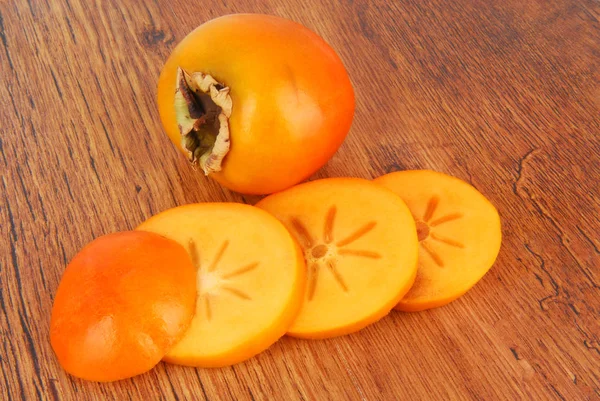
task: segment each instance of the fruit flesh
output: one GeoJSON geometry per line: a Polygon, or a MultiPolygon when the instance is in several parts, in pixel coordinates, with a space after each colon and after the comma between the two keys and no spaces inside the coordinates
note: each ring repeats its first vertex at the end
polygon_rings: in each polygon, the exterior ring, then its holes
{"type": "Polygon", "coordinates": [[[393,308],[409,289],[415,279],[417,258],[417,241],[415,225],[408,209],[401,199],[389,191],[366,180],[347,178],[337,178],[313,181],[270,196],[259,202],[256,206],[266,210],[282,221],[295,236],[303,249],[307,263],[308,281],[304,304],[288,335],[305,338],[323,338],[346,334],[356,331],[382,318],[393,308]]]}
{"type": "Polygon", "coordinates": [[[195,272],[191,262],[184,249],[176,243],[155,234],[143,232],[123,232],[100,237],[91,243],[75,256],[66,269],[56,294],[52,311],[50,337],[52,346],[63,368],[74,376],[93,381],[114,381],[134,376],[148,371],[158,363],[175,342],[180,339],[190,323],[194,312],[196,295],[195,272]]]}
{"type": "Polygon", "coordinates": [[[221,171],[210,175],[222,184],[235,191],[252,194],[265,194],[284,189],[310,176],[333,155],[348,133],[354,113],[354,93],[348,76],[340,59],[324,40],[303,26],[279,17],[251,14],[237,14],[217,18],[201,25],[178,44],[162,70],[158,87],[158,100],[161,119],[171,141],[181,148],[181,140],[174,107],[177,68],[181,67],[189,73],[200,72],[210,75],[220,83],[229,88],[233,106],[229,124],[231,146],[223,162],[221,171]]]}
{"type": "Polygon", "coordinates": [[[165,361],[178,364],[203,367],[215,367],[226,366],[241,362],[266,349],[285,334],[300,307],[305,280],[305,267],[299,248],[283,225],[267,213],[251,206],[231,203],[205,203],[184,206],[168,210],[144,222],[137,229],[159,233],[174,240],[186,247],[195,265],[198,293],[196,313],[188,331],[183,338],[165,357],[165,361]]]}
{"type": "Polygon", "coordinates": [[[501,225],[497,210],[482,194],[469,184],[454,177],[442,173],[426,170],[392,172],[374,180],[400,196],[407,204],[416,221],[420,239],[419,254],[419,266],[414,286],[398,304],[397,309],[405,311],[418,311],[445,305],[461,296],[476,284],[492,266],[499,252],[501,241],[501,225]]]}

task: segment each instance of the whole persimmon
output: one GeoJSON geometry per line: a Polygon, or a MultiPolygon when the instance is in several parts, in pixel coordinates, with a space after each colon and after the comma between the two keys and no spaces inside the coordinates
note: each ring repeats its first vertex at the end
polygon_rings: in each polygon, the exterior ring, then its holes
{"type": "Polygon", "coordinates": [[[75,256],[66,268],[55,296],[51,319],[50,338],[52,347],[62,367],[73,376],[89,380],[105,382],[127,378],[147,371],[154,367],[183,335],[189,326],[195,313],[196,291],[195,268],[185,249],[176,242],[154,233],[136,231],[111,234],[100,237],[89,244],[75,256]]]}
{"type": "Polygon", "coordinates": [[[199,167],[225,187],[238,192],[252,194],[267,194],[285,189],[307,178],[327,162],[343,142],[351,126],[355,105],[352,85],[340,58],[322,38],[302,25],[279,17],[255,14],[235,14],[221,17],[200,25],[178,44],[164,66],[158,83],[158,106],[163,125],[170,139],[186,154],[193,166],[199,167]]]}

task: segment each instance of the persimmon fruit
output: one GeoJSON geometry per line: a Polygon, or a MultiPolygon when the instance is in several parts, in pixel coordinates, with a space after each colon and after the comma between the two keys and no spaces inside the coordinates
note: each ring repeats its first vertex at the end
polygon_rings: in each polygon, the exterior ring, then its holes
{"type": "Polygon", "coordinates": [[[67,372],[79,378],[102,382],[123,379],[146,372],[156,365],[186,331],[194,315],[196,296],[195,270],[191,260],[182,246],[173,241],[153,233],[129,231],[102,236],[93,241],[79,252],[68,265],[60,282],[54,301],[51,318],[50,338],[52,347],[60,363],[67,372]]]}
{"type": "Polygon", "coordinates": [[[181,341],[176,344],[163,359],[167,362],[198,367],[221,367],[241,362],[263,351],[284,335],[296,316],[301,304],[305,283],[305,268],[302,253],[291,235],[279,221],[264,211],[249,205],[233,203],[205,203],[182,206],[162,212],[141,224],[137,229],[158,233],[176,241],[187,249],[196,268],[198,292],[196,313],[188,330],[181,341]]]}
{"type": "Polygon", "coordinates": [[[419,241],[419,264],[416,281],[411,289],[399,303],[397,309],[405,311],[419,311],[448,304],[465,293],[477,283],[492,266],[499,252],[501,243],[501,225],[499,215],[495,207],[479,191],[469,184],[457,178],[438,172],[427,170],[412,170],[395,172],[376,178],[375,182],[393,191],[405,201],[416,221],[419,241]]]}
{"type": "Polygon", "coordinates": [[[197,166],[224,186],[239,193],[266,194],[285,189],[307,178],[327,162],[341,145],[351,126],[355,105],[352,85],[340,58],[322,38],[302,25],[280,17],[256,14],[235,14],[217,18],[200,25],[178,44],[163,67],[158,84],[158,106],[164,129],[174,144],[197,166]]]}
{"type": "Polygon", "coordinates": [[[303,250],[307,264],[308,276],[304,303],[297,318],[287,333],[292,336],[304,338],[326,338],[355,332],[378,320],[390,312],[411,287],[416,276],[418,245],[415,224],[408,208],[398,196],[383,187],[366,180],[354,178],[329,178],[305,183],[262,199],[256,206],[271,213],[285,224],[296,237],[303,250]]]}

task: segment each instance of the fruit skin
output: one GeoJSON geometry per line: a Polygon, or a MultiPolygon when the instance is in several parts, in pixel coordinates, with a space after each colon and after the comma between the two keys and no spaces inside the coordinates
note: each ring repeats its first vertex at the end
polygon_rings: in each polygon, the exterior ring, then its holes
{"type": "Polygon", "coordinates": [[[146,372],[156,365],[173,345],[181,338],[188,327],[194,314],[196,294],[195,269],[184,248],[175,242],[153,233],[131,231],[106,235],[98,238],[82,249],[67,266],[55,296],[50,326],[50,339],[52,347],[62,367],[72,375],[87,380],[105,382],[123,379],[146,372]]]}
{"type": "Polygon", "coordinates": [[[306,270],[302,251],[285,226],[268,213],[250,205],[223,202],[192,204],[172,208],[150,218],[136,229],[162,234],[188,247],[193,259],[197,262],[199,289],[196,314],[184,337],[169,352],[162,360],[181,365],[209,368],[229,366],[246,360],[265,350],[285,334],[295,319],[302,304],[306,277],[306,270]],[[202,286],[206,272],[213,277],[213,285],[218,282],[227,286],[244,292],[253,299],[239,299],[224,292],[211,294],[210,301],[212,318],[208,318],[202,286]],[[229,279],[222,275],[256,262],[256,269],[229,279]],[[221,255],[213,266],[217,254],[221,255]],[[191,242],[196,244],[189,248],[191,242]]]}
{"type": "Polygon", "coordinates": [[[411,289],[394,309],[409,312],[415,312],[443,306],[461,297],[479,281],[493,265],[500,251],[502,236],[500,216],[494,205],[472,185],[455,177],[440,172],[429,170],[408,170],[389,173],[377,178],[373,181],[389,189],[401,197],[407,204],[416,220],[421,220],[432,199],[438,199],[429,221],[441,221],[446,216],[460,214],[460,218],[453,219],[441,224],[433,224],[431,229],[434,234],[456,242],[463,247],[437,241],[427,243],[429,237],[420,241],[419,266],[415,283],[411,289]],[[424,247],[424,243],[430,247],[437,245],[434,249],[443,260],[445,266],[438,266],[424,247]]]}
{"type": "Polygon", "coordinates": [[[231,147],[220,172],[211,174],[220,184],[234,191],[250,194],[267,194],[285,189],[309,177],[328,161],[343,142],[351,126],[355,105],[353,88],[343,64],[332,48],[318,35],[299,24],[279,17],[256,14],[235,14],[221,17],[202,24],[181,41],[170,56],[161,73],[158,86],[158,106],[163,125],[172,142],[183,151],[174,108],[177,66],[189,72],[205,72],[230,88],[233,102],[233,111],[229,121],[230,127],[231,147]]]}

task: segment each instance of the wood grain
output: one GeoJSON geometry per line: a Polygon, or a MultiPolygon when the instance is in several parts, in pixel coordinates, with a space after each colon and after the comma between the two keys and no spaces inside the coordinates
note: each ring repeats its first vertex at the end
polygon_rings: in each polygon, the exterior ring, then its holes
{"type": "Polygon", "coordinates": [[[1,360],[0,399],[103,400],[113,399],[214,400],[600,400],[600,79],[600,4],[593,0],[542,0],[536,1],[432,0],[324,2],[309,0],[301,5],[293,0],[224,2],[107,0],[1,0],[0,5],[0,173],[0,308],[1,360]],[[324,341],[302,341],[284,338],[270,350],[245,363],[227,369],[199,370],[162,364],[148,374],[113,384],[88,383],[68,376],[56,362],[47,337],[52,300],[64,267],[82,246],[101,234],[131,228],[156,212],[185,203],[213,200],[251,202],[194,173],[161,131],[154,93],[160,68],[177,42],[199,23],[226,13],[251,11],[275,14],[299,21],[322,35],[341,54],[355,85],[358,110],[350,136],[339,152],[315,177],[350,175],[369,178],[398,169],[430,167],[468,180],[496,204],[503,218],[504,244],[495,267],[471,292],[449,306],[418,314],[395,313],[356,335],[324,341]]]}

